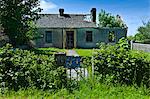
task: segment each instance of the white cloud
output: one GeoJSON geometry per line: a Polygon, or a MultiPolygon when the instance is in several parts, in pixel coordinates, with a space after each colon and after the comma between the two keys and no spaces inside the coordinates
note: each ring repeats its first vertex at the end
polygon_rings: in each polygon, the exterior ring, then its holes
{"type": "Polygon", "coordinates": [[[43,11],[47,11],[52,9],[57,8],[57,5],[52,2],[44,0],[40,0],[40,8],[44,9],[43,10],[43,11]]]}

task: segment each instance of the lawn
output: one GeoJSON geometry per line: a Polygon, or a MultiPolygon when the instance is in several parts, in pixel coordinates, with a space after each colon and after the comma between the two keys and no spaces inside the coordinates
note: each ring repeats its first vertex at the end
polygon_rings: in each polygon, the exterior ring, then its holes
{"type": "MultiPolygon", "coordinates": [[[[39,48],[36,50],[41,51],[45,53],[52,54],[53,54],[57,52],[67,52],[68,49],[64,49],[54,48],[39,48]]],[[[79,56],[92,56],[92,53],[93,49],[71,49],[74,50],[78,53],[76,54],[79,54],[79,56]]]]}
{"type": "Polygon", "coordinates": [[[94,49],[75,49],[76,52],[81,56],[92,56],[93,50],[94,49]]]}
{"type": "MultiPolygon", "coordinates": [[[[45,53],[52,54],[59,52],[67,52],[68,49],[64,49],[54,48],[39,48],[36,50],[41,51],[45,53]]],[[[72,49],[74,50],[78,53],[76,54],[79,54],[79,56],[92,56],[92,53],[94,53],[96,49],[92,50],[94,49],[72,49]]],[[[141,51],[143,53],[148,55],[147,59],[148,58],[150,61],[150,53],[143,52],[141,51]]],[[[137,52],[136,50],[135,52],[137,52]]]]}

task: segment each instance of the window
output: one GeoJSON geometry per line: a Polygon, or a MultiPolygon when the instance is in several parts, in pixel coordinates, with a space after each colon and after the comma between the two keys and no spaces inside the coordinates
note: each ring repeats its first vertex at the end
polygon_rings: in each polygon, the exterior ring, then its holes
{"type": "Polygon", "coordinates": [[[92,31],[86,31],[86,42],[92,42],[93,41],[92,38],[92,31]]]}
{"type": "Polygon", "coordinates": [[[45,38],[46,42],[48,43],[52,43],[52,32],[50,31],[46,31],[45,38]]]}
{"type": "Polygon", "coordinates": [[[114,31],[110,31],[109,34],[109,39],[108,37],[109,41],[110,42],[115,42],[115,32],[114,31]]]}

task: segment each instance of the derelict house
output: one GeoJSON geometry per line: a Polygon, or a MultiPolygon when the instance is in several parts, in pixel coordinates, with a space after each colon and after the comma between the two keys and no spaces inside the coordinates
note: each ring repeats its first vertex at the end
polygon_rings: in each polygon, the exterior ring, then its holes
{"type": "Polygon", "coordinates": [[[120,38],[125,37],[126,37],[127,33],[127,28],[105,28],[107,27],[102,28],[98,27],[96,23],[96,8],[92,8],[90,14],[66,14],[64,13],[64,9],[59,9],[59,14],[40,14],[41,18],[36,21],[36,24],[38,29],[38,33],[40,33],[41,37],[41,38],[36,40],[36,46],[39,47],[49,47],[68,48],[92,48],[96,47],[97,43],[103,42],[108,43],[116,43],[120,38]],[[110,39],[110,35],[115,35],[111,38],[110,39]]]}

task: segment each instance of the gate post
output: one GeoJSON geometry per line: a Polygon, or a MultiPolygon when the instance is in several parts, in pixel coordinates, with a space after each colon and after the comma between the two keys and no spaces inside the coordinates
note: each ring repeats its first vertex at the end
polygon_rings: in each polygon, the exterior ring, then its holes
{"type": "Polygon", "coordinates": [[[56,53],[54,57],[55,59],[56,64],[59,66],[65,66],[66,60],[66,53],[62,52],[57,52],[59,53],[56,53]]]}
{"type": "MultiPolygon", "coordinates": [[[[65,68],[66,60],[66,53],[62,52],[57,52],[59,53],[55,53],[54,56],[55,61],[57,68],[61,66],[63,66],[63,68],[65,68]]],[[[62,81],[60,82],[62,82],[61,86],[63,86],[63,84],[66,88],[67,84],[67,77],[66,68],[65,70],[62,74],[61,77],[62,81]]]]}

